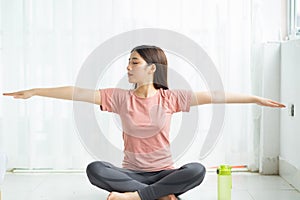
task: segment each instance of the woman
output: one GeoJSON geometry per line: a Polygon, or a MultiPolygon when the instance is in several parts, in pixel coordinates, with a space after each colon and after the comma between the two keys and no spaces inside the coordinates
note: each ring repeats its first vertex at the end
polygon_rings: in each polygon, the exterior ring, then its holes
{"type": "Polygon", "coordinates": [[[116,88],[101,89],[97,91],[75,87],[44,88],[28,90],[10,93],[6,93],[3,95],[26,99],[35,95],[63,99],[89,102],[100,105],[101,110],[119,114],[122,122],[124,145],[124,151],[123,168],[116,167],[109,163],[101,161],[97,161],[88,165],[87,170],[87,175],[91,183],[96,186],[110,192],[107,200],[151,200],[155,199],[164,200],[176,200],[179,195],[201,184],[205,175],[205,167],[199,163],[190,163],[178,168],[174,168],[170,150],[169,132],[171,117],[174,112],[188,112],[191,106],[214,103],[254,103],[265,106],[283,108],[283,104],[267,99],[255,96],[220,92],[213,92],[214,96],[209,92],[194,92],[186,90],[169,90],[167,80],[167,59],[162,49],[154,46],[143,45],[134,48],[131,52],[127,68],[128,72],[128,80],[135,85],[134,90],[127,90],[116,88]]]}

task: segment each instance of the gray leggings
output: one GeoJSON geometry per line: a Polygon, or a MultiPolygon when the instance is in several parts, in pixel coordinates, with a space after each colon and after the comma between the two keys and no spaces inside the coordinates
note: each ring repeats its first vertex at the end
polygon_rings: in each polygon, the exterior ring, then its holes
{"type": "Polygon", "coordinates": [[[86,171],[89,179],[92,184],[102,189],[106,190],[110,192],[114,191],[117,192],[131,192],[136,191],[139,193],[141,200],[154,200],[159,198],[170,194],[174,194],[177,196],[201,184],[204,178],[206,170],[204,166],[198,163],[190,163],[183,166],[177,169],[157,171],[155,172],[147,172],[130,170],[116,167],[110,163],[101,161],[96,161],[89,164],[86,171]]]}

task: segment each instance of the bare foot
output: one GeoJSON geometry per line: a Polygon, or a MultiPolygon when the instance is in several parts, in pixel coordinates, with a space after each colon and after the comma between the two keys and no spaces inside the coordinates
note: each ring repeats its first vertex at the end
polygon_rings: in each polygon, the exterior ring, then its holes
{"type": "Polygon", "coordinates": [[[170,195],[159,198],[158,200],[179,200],[177,198],[174,194],[170,194],[170,195]]]}
{"type": "Polygon", "coordinates": [[[129,192],[123,193],[115,192],[111,192],[108,197],[107,200],[141,200],[141,199],[138,193],[136,192],[129,192]]]}

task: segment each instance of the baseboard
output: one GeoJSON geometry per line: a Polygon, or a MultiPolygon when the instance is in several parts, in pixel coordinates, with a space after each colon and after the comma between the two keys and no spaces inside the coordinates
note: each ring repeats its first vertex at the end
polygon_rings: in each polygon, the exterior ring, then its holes
{"type": "Polygon", "coordinates": [[[278,175],[279,173],[279,168],[278,157],[263,157],[262,159],[261,157],[259,173],[265,175],[278,175]]]}
{"type": "Polygon", "coordinates": [[[279,157],[279,172],[280,176],[286,180],[289,183],[299,191],[300,191],[300,169],[299,169],[283,158],[281,157],[279,157]]]}

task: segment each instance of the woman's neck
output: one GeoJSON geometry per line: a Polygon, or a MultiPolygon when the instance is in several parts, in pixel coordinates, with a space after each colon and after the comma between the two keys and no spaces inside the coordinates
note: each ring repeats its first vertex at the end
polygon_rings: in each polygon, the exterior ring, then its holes
{"type": "Polygon", "coordinates": [[[158,90],[154,88],[153,84],[146,84],[148,85],[137,86],[137,87],[134,92],[135,92],[136,95],[140,97],[146,98],[154,95],[157,91],[158,90]]]}

